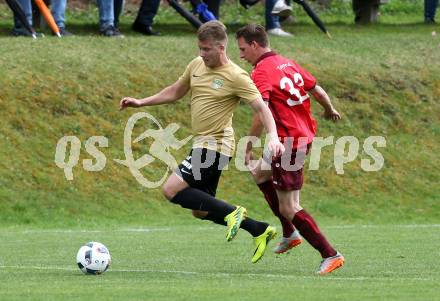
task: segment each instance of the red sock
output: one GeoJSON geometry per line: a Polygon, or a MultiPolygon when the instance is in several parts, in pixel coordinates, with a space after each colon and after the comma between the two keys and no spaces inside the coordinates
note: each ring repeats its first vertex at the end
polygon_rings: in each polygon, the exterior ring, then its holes
{"type": "Polygon", "coordinates": [[[294,225],[299,231],[302,236],[317,250],[321,253],[322,258],[326,258],[328,257],[335,256],[337,252],[329,243],[325,237],[321,232],[318,226],[312,217],[304,209],[296,213],[292,221],[294,225]]]}
{"type": "Polygon", "coordinates": [[[289,237],[294,232],[295,228],[291,221],[282,216],[279,210],[279,201],[274,187],[271,180],[260,184],[258,184],[259,189],[261,190],[274,215],[278,217],[281,223],[283,230],[283,237],[289,237]]]}

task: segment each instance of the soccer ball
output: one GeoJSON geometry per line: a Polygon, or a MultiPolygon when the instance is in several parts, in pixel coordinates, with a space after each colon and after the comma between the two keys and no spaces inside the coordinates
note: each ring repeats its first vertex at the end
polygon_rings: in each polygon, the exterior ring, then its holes
{"type": "Polygon", "coordinates": [[[84,274],[92,274],[96,275],[104,273],[108,268],[111,263],[111,258],[110,254],[108,250],[102,243],[96,242],[89,242],[81,247],[78,252],[76,257],[78,266],[84,274]]]}

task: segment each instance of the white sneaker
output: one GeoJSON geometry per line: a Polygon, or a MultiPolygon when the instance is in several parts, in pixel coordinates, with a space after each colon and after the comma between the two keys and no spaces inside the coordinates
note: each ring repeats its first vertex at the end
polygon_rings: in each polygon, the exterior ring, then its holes
{"type": "Polygon", "coordinates": [[[299,232],[295,229],[295,231],[289,236],[291,237],[282,237],[282,239],[281,240],[273,250],[275,254],[280,254],[284,253],[297,246],[301,244],[302,242],[299,232]]]}
{"type": "Polygon", "coordinates": [[[334,256],[323,259],[318,269],[317,274],[322,275],[329,273],[343,266],[345,261],[343,255],[338,252],[336,252],[338,253],[334,256]]]}
{"type": "Polygon", "coordinates": [[[291,15],[292,11],[292,7],[287,5],[284,0],[277,0],[271,12],[274,15],[285,17],[291,15]]]}
{"type": "Polygon", "coordinates": [[[274,29],[267,30],[267,33],[275,36],[286,37],[291,37],[294,35],[285,31],[280,28],[272,28],[274,29]]]}

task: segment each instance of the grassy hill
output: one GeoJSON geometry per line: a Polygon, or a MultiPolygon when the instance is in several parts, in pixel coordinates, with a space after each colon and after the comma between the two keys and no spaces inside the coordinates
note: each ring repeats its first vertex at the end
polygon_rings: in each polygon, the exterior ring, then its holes
{"type": "MultiPolygon", "coordinates": [[[[123,145],[124,126],[134,110],[118,112],[118,102],[122,96],[144,97],[177,80],[186,65],[197,53],[193,30],[186,24],[176,25],[176,18],[166,23],[170,9],[163,9],[158,18],[158,28],[165,33],[162,37],[148,38],[129,32],[130,16],[124,16],[122,27],[127,34],[126,39],[107,39],[96,36],[87,11],[73,14],[70,29],[79,34],[71,38],[59,39],[48,37],[34,41],[26,38],[10,38],[5,34],[10,26],[9,12],[0,5],[0,206],[0,224],[5,226],[23,224],[60,226],[165,223],[163,217],[173,216],[172,224],[192,221],[188,213],[166,202],[158,189],[147,189],[138,184],[127,168],[112,160],[124,158],[123,145]],[[82,142],[80,161],[73,170],[74,181],[67,181],[62,170],[54,162],[57,141],[64,136],[77,136],[82,142]],[[101,148],[107,159],[106,167],[98,173],[83,170],[82,159],[91,159],[83,144],[91,136],[106,136],[109,142],[108,148],[101,148]]],[[[292,58],[308,69],[328,92],[344,119],[335,125],[319,117],[320,109],[314,102],[313,107],[319,126],[318,136],[339,138],[343,136],[357,136],[361,151],[364,140],[370,136],[383,136],[386,140],[386,148],[378,148],[385,160],[384,168],[377,172],[366,172],[361,169],[361,160],[370,158],[361,152],[353,162],[344,165],[344,175],[337,174],[333,162],[334,146],[324,147],[319,171],[306,171],[306,184],[303,189],[303,205],[321,218],[331,222],[387,223],[438,222],[440,218],[439,180],[440,124],[440,37],[431,33],[439,27],[414,23],[420,11],[409,13],[399,26],[392,15],[389,22],[361,28],[347,23],[350,17],[342,16],[340,23],[335,15],[323,15],[334,38],[330,41],[299,12],[299,24],[288,26],[297,35],[290,39],[271,38],[272,48],[292,58]]],[[[222,198],[245,205],[256,217],[274,220],[260,193],[247,174],[231,169],[223,175],[218,194],[222,198]]],[[[183,127],[176,134],[182,139],[190,135],[189,96],[175,105],[147,109],[165,126],[174,121],[183,127]]],[[[251,109],[241,105],[234,117],[237,138],[245,135],[251,120],[251,109]]],[[[240,61],[233,36],[236,25],[232,24],[233,14],[225,13],[231,32],[229,50],[232,59],[248,70],[249,66],[240,61]]],[[[145,177],[160,178],[166,170],[163,165],[154,163],[143,170],[145,177]]],[[[179,163],[190,149],[188,145],[173,153],[179,163]]],[[[137,157],[147,152],[148,147],[145,143],[135,148],[137,157]]]]}

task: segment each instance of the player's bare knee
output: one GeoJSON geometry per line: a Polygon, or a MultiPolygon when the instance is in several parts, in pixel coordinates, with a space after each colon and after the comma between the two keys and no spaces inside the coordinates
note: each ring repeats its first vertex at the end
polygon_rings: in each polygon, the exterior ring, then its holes
{"type": "Polygon", "coordinates": [[[293,203],[293,208],[292,206],[293,212],[295,214],[303,209],[300,204],[299,199],[297,201],[296,199],[293,203]]]}
{"type": "Polygon", "coordinates": [[[266,176],[263,174],[258,174],[254,176],[254,179],[255,183],[260,184],[264,183],[270,180],[271,180],[271,178],[266,176]]]}
{"type": "Polygon", "coordinates": [[[260,172],[262,171],[251,170],[250,172],[253,178],[255,183],[258,185],[268,181],[271,180],[271,176],[269,174],[269,177],[266,173],[260,172]]]}
{"type": "Polygon", "coordinates": [[[299,205],[294,205],[293,209],[293,213],[295,214],[302,210],[303,208],[298,204],[299,205]]]}
{"type": "Polygon", "coordinates": [[[172,200],[177,193],[173,188],[173,187],[169,185],[168,186],[166,182],[165,184],[162,188],[162,192],[166,199],[170,201],[172,200]]]}
{"type": "Polygon", "coordinates": [[[255,182],[257,182],[257,174],[255,170],[249,170],[249,171],[255,182]]]}
{"type": "Polygon", "coordinates": [[[287,206],[280,206],[279,208],[282,216],[289,220],[292,220],[295,213],[294,212],[291,207],[287,206]]]}

